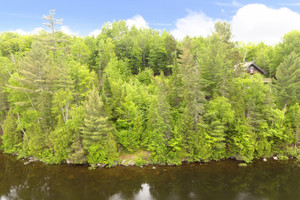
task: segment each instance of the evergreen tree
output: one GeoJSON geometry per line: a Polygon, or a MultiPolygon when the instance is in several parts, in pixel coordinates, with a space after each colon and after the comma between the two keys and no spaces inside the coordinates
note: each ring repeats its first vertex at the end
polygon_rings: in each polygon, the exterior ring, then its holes
{"type": "Polygon", "coordinates": [[[293,103],[300,102],[300,57],[295,54],[296,53],[291,53],[279,66],[277,69],[276,75],[276,79],[274,81],[274,86],[277,92],[277,101],[279,106],[282,107],[284,106],[285,108],[289,105],[292,105],[293,103]]]}
{"type": "Polygon", "coordinates": [[[70,162],[76,164],[82,164],[86,162],[87,160],[85,156],[84,148],[83,148],[80,136],[78,133],[75,137],[75,139],[71,147],[72,148],[72,152],[70,153],[69,158],[70,162]]]}
{"type": "Polygon", "coordinates": [[[137,103],[133,100],[136,96],[136,86],[133,86],[124,84],[120,104],[116,111],[118,118],[116,122],[118,133],[117,132],[118,140],[125,151],[132,152],[138,150],[141,145],[141,139],[143,131],[143,124],[142,113],[139,109],[137,103]]]}
{"type": "MultiPolygon", "coordinates": [[[[17,129],[16,116],[10,110],[7,115],[3,126],[1,126],[3,133],[2,139],[3,141],[1,146],[3,147],[4,152],[9,153],[14,153],[18,151],[19,149],[18,145],[22,142],[22,135],[19,130],[18,132],[17,129]]],[[[26,135],[23,137],[27,137],[26,135]]]]}
{"type": "Polygon", "coordinates": [[[86,116],[84,120],[84,125],[82,128],[83,147],[87,150],[89,149],[91,145],[99,143],[99,144],[103,144],[103,143],[108,136],[113,132],[113,128],[109,122],[104,109],[103,107],[103,103],[100,98],[98,91],[94,88],[90,91],[90,92],[87,98],[88,98],[84,105],[86,116]]]}
{"type": "Polygon", "coordinates": [[[213,158],[216,159],[221,159],[225,158],[226,154],[226,136],[227,136],[226,132],[228,128],[227,127],[233,122],[234,118],[234,111],[232,111],[231,106],[228,99],[224,97],[216,97],[208,103],[204,117],[206,121],[206,124],[208,124],[208,131],[207,131],[210,135],[212,140],[211,142],[213,154],[213,158]]]}
{"type": "Polygon", "coordinates": [[[210,98],[216,93],[223,96],[228,97],[229,89],[231,84],[233,68],[235,64],[239,62],[239,56],[238,52],[235,48],[235,44],[230,41],[232,34],[230,25],[222,22],[215,23],[215,31],[211,36],[207,38],[203,46],[197,51],[199,59],[198,62],[202,75],[204,85],[204,89],[206,97],[210,98]]]}
{"type": "Polygon", "coordinates": [[[55,16],[55,10],[53,9],[49,11],[49,15],[45,16],[44,14],[43,19],[47,20],[49,22],[44,23],[42,23],[50,29],[50,33],[45,32],[43,32],[47,34],[43,37],[37,39],[39,40],[44,44],[47,49],[53,53],[53,57],[55,63],[56,61],[57,55],[69,50],[70,49],[69,46],[64,46],[64,44],[68,43],[68,42],[64,36],[60,36],[57,32],[55,26],[56,25],[61,25],[63,20],[64,19],[55,19],[54,14],[55,16]]]}
{"type": "Polygon", "coordinates": [[[28,109],[32,109],[36,115],[35,119],[38,121],[32,123],[38,122],[44,132],[49,129],[53,125],[51,123],[52,119],[51,112],[51,90],[52,81],[49,76],[51,69],[50,63],[46,52],[43,48],[41,43],[36,42],[32,44],[32,48],[22,60],[19,67],[18,74],[14,74],[11,78],[8,87],[8,91],[10,95],[10,101],[14,103],[13,107],[14,111],[20,114],[22,119],[27,112],[28,109]]]}
{"type": "Polygon", "coordinates": [[[147,149],[152,152],[151,157],[152,161],[155,163],[166,163],[167,159],[167,145],[169,128],[169,124],[165,123],[168,117],[168,111],[166,110],[161,110],[166,108],[165,106],[161,105],[162,104],[157,101],[157,99],[153,99],[149,109],[148,111],[146,127],[145,133],[147,134],[145,138],[144,139],[147,146],[147,149]]]}
{"type": "Polygon", "coordinates": [[[184,94],[184,101],[186,105],[187,112],[190,116],[193,121],[193,130],[197,130],[198,123],[201,116],[204,112],[205,97],[204,97],[202,77],[201,72],[199,68],[196,64],[194,60],[193,56],[191,52],[191,40],[186,40],[183,44],[182,51],[182,55],[180,55],[179,63],[179,72],[183,82],[184,94]]]}

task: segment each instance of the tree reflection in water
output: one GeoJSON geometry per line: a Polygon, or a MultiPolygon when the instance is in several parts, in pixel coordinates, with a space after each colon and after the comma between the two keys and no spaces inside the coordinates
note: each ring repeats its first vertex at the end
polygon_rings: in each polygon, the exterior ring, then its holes
{"type": "Polygon", "coordinates": [[[277,161],[273,161],[263,162],[257,161],[244,168],[238,168],[238,162],[229,160],[204,164],[192,164],[180,166],[157,167],[153,170],[151,166],[142,167],[118,167],[110,169],[97,169],[90,172],[86,166],[48,165],[39,163],[35,163],[25,166],[22,160],[17,160],[11,156],[0,154],[0,200],[13,199],[112,199],[145,199],[149,200],[156,199],[226,199],[297,199],[300,195],[300,168],[292,161],[281,162],[277,161]]]}

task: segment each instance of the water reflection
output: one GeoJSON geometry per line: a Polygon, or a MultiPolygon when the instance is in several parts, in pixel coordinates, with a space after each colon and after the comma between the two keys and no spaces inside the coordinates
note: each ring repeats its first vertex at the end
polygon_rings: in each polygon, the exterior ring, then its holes
{"type": "Polygon", "coordinates": [[[284,162],[268,161],[267,163],[257,162],[245,168],[238,168],[237,162],[231,161],[217,162],[201,165],[197,164],[193,164],[176,167],[158,167],[154,170],[151,166],[142,168],[134,167],[119,167],[111,169],[97,169],[90,172],[86,166],[46,165],[40,163],[36,163],[24,166],[23,161],[17,160],[11,156],[0,154],[0,200],[15,199],[105,199],[113,200],[142,199],[148,200],[161,199],[167,200],[194,199],[234,199],[238,200],[251,199],[299,199],[300,195],[300,168],[292,162],[284,162]]]}
{"type": "Polygon", "coordinates": [[[154,199],[151,194],[150,192],[150,188],[149,184],[145,183],[141,185],[142,188],[141,189],[135,196],[134,194],[134,199],[137,200],[152,200],[154,199]]]}
{"type": "MultiPolygon", "coordinates": [[[[148,183],[144,183],[141,185],[141,189],[135,194],[134,194],[132,199],[137,200],[155,200],[155,198],[153,198],[150,192],[150,185],[148,183]]],[[[121,193],[116,193],[118,194],[115,194],[110,197],[109,196],[109,200],[122,200],[127,198],[121,193]]]]}

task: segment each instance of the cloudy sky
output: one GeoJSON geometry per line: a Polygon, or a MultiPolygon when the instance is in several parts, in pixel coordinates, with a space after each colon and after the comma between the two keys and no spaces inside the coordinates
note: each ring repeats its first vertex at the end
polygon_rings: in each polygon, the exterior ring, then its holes
{"type": "Polygon", "coordinates": [[[57,28],[68,34],[79,35],[83,36],[99,34],[104,23],[122,20],[126,20],[129,26],[134,24],[138,27],[149,27],[160,30],[164,29],[172,33],[177,39],[181,39],[187,35],[194,36],[206,36],[210,34],[216,21],[223,20],[231,23],[235,40],[247,42],[258,42],[263,41],[269,44],[274,44],[280,41],[281,37],[286,33],[292,30],[300,30],[300,0],[264,0],[260,1],[246,0],[214,0],[210,1],[204,0],[149,0],[145,1],[141,0],[97,0],[51,0],[47,1],[29,0],[2,0],[0,8],[0,32],[8,31],[12,31],[24,34],[36,33],[43,28],[43,21],[42,16],[47,15],[50,9],[56,9],[56,17],[64,19],[63,25],[57,28]]]}

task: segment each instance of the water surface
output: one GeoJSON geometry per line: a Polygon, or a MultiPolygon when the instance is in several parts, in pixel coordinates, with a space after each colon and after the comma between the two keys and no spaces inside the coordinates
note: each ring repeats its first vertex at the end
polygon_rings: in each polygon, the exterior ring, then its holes
{"type": "Polygon", "coordinates": [[[239,200],[258,199],[274,199],[295,200],[300,199],[300,167],[292,161],[278,162],[280,161],[271,161],[265,162],[257,161],[247,167],[238,167],[238,162],[230,160],[203,164],[187,164],[180,166],[157,166],[153,170],[153,166],[139,167],[117,167],[109,169],[98,169],[90,171],[86,166],[50,165],[39,163],[34,163],[24,166],[24,161],[18,160],[12,156],[0,153],[0,200],[15,199],[34,199],[38,200],[43,199],[68,199],[72,200],[79,199],[122,199],[132,199],[151,200],[157,199],[168,200],[205,199],[230,200],[235,199],[239,200]]]}

